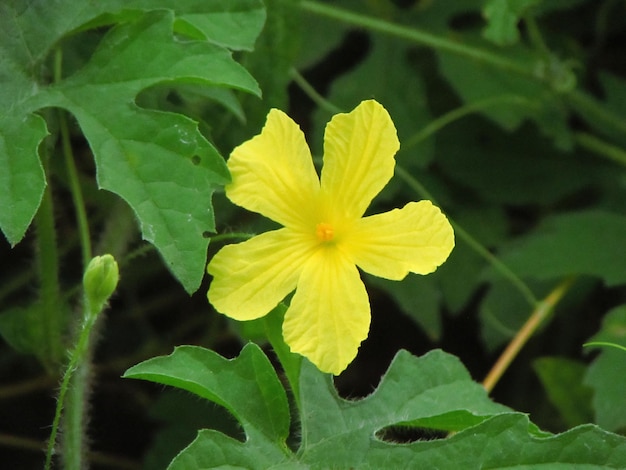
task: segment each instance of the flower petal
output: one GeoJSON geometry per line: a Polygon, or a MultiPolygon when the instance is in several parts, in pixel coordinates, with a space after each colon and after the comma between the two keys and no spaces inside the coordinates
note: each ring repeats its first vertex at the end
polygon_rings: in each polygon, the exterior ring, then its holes
{"type": "Polygon", "coordinates": [[[394,156],[400,147],[395,127],[388,113],[383,106],[373,100],[363,102],[350,113],[335,115],[326,127],[324,145],[324,163],[321,175],[321,183],[322,191],[332,203],[334,209],[342,211],[341,216],[353,219],[361,217],[374,197],[379,193],[392,177],[395,163],[394,156]]]}
{"type": "Polygon", "coordinates": [[[268,313],[295,288],[301,271],[311,253],[311,245],[302,236],[284,228],[278,230],[264,233],[242,243],[224,246],[213,258],[206,269],[213,277],[208,293],[208,299],[217,311],[237,320],[249,320],[261,317],[268,313]]]}
{"type": "Polygon", "coordinates": [[[286,313],[283,325],[283,336],[292,351],[305,356],[322,371],[339,375],[356,356],[360,343],[367,337],[370,323],[370,312],[368,296],[356,266],[337,250],[331,246],[319,250],[306,264],[299,279],[296,292],[286,313]]]}
{"type": "Polygon", "coordinates": [[[261,214],[287,227],[301,226],[311,219],[319,191],[319,180],[313,164],[311,155],[303,134],[297,124],[281,111],[273,108],[269,113],[261,133],[234,149],[228,161],[228,165],[232,178],[232,183],[226,186],[226,193],[231,201],[247,209],[261,214]]]}
{"type": "Polygon", "coordinates": [[[454,246],[454,235],[452,227],[445,216],[429,201],[421,201],[408,203],[404,208],[360,219],[355,225],[349,240],[346,244],[356,264],[365,271],[379,277],[395,280],[403,279],[408,273],[427,274],[433,271],[446,260],[454,246]]]}

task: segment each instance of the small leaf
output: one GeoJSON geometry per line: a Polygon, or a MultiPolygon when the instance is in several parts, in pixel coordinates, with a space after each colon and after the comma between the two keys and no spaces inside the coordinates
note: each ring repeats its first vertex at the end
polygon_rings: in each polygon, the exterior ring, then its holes
{"type": "Polygon", "coordinates": [[[517,25],[520,19],[530,7],[540,3],[540,0],[488,0],[483,7],[483,15],[487,19],[488,23],[483,32],[483,36],[487,39],[500,46],[515,44],[519,41],[519,33],[517,25]]]}

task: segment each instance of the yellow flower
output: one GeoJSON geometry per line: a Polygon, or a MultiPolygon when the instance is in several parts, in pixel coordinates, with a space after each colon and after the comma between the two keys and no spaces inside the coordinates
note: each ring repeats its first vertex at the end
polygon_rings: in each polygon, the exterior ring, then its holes
{"type": "Polygon", "coordinates": [[[226,186],[226,194],[233,203],[261,214],[281,224],[282,228],[255,236],[247,241],[222,248],[209,263],[207,270],[213,277],[208,293],[209,300],[218,311],[238,320],[252,320],[266,315],[291,292],[296,290],[284,318],[283,335],[291,350],[306,357],[324,372],[340,374],[356,356],[360,343],[367,337],[370,321],[369,299],[357,267],[376,276],[399,281],[410,272],[421,274],[430,273],[446,260],[454,245],[453,230],[445,216],[428,201],[414,202],[386,213],[362,217],[371,201],[392,178],[395,163],[394,156],[399,148],[395,127],[387,111],[375,100],[363,102],[350,113],[335,115],[325,129],[324,164],[319,179],[314,167],[310,152],[301,129],[283,112],[272,108],[260,134],[234,149],[228,163],[233,182],[226,186]]]}

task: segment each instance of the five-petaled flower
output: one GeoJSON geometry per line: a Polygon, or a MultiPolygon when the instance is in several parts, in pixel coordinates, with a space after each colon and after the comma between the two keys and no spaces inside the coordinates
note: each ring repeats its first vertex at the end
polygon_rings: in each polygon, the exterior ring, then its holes
{"type": "Polygon", "coordinates": [[[302,131],[287,115],[276,109],[271,110],[261,133],[234,149],[228,161],[232,182],[226,186],[226,194],[233,203],[261,214],[281,224],[282,228],[258,235],[244,242],[223,247],[214,257],[206,269],[213,277],[208,293],[209,300],[218,311],[238,320],[251,320],[264,316],[289,294],[295,290],[283,322],[283,336],[292,351],[305,356],[321,370],[338,375],[356,356],[360,343],[367,337],[370,323],[370,309],[368,297],[357,267],[375,276],[400,281],[410,272],[421,274],[430,273],[446,260],[454,245],[453,229],[445,216],[428,201],[414,202],[386,213],[363,217],[371,201],[392,178],[395,163],[394,156],[399,148],[395,127],[387,111],[374,100],[363,102],[350,113],[335,115],[326,127],[321,178],[317,174],[302,131]]]}

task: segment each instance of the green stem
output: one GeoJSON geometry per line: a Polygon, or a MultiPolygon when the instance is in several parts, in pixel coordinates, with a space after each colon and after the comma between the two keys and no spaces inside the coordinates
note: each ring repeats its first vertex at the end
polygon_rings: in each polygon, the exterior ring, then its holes
{"type": "Polygon", "coordinates": [[[332,114],[342,113],[344,111],[332,103],[324,98],[295,68],[291,68],[289,72],[290,76],[312,101],[321,108],[332,114]]]}
{"type": "Polygon", "coordinates": [[[540,302],[535,308],[528,319],[512,340],[498,359],[484,380],[483,385],[487,392],[491,392],[501,377],[526,343],[551,314],[558,303],[573,284],[575,278],[571,277],[565,279],[552,290],[545,299],[540,302]]]}
{"type": "MultiPolygon", "coordinates": [[[[82,256],[83,266],[83,271],[92,257],[91,240],[83,196],[73,153],[66,114],[63,110],[59,110],[58,116],[61,139],[65,163],[70,185],[70,191],[72,196],[76,219],[78,225],[82,256]]],[[[54,69],[54,79],[56,83],[62,79],[62,49],[58,47],[55,54],[54,69]]]]}
{"type": "Polygon", "coordinates": [[[591,122],[597,127],[601,127],[621,133],[626,135],[626,119],[608,110],[596,99],[582,91],[578,90],[574,90],[566,95],[570,104],[587,122],[591,122]]]}
{"type": "MultiPolygon", "coordinates": [[[[77,342],[70,354],[70,358],[62,379],[46,456],[45,470],[50,470],[55,444],[61,419],[63,416],[63,458],[66,470],[79,470],[85,467],[82,462],[86,453],[85,436],[85,428],[87,420],[85,414],[85,404],[89,381],[88,377],[90,370],[90,349],[89,344],[92,331],[100,312],[86,311],[84,315],[77,342]],[[66,397],[68,406],[63,414],[66,397]]],[[[86,310],[89,302],[84,302],[86,310]]]]}
{"type": "Polygon", "coordinates": [[[406,150],[419,143],[437,132],[447,125],[470,114],[499,105],[508,104],[531,107],[532,103],[528,100],[519,96],[511,95],[504,95],[474,102],[454,109],[440,116],[421,129],[402,144],[402,150],[406,150]]]}
{"type": "Polygon", "coordinates": [[[328,4],[324,4],[313,1],[303,0],[300,4],[303,9],[315,14],[340,21],[344,23],[408,40],[440,51],[453,53],[462,56],[528,77],[538,78],[532,73],[532,68],[527,65],[493,53],[420,30],[394,24],[383,20],[352,12],[328,4]]]}
{"type": "MultiPolygon", "coordinates": [[[[495,256],[458,224],[448,216],[450,222],[459,238],[463,240],[466,244],[485,260],[515,287],[526,300],[532,308],[539,302],[528,286],[507,266],[498,258],[495,256]]],[[[422,197],[431,201],[437,204],[434,198],[424,187],[421,183],[407,171],[396,164],[395,172],[410,187],[422,197]]]]}
{"type": "Polygon", "coordinates": [[[574,134],[574,141],[580,146],[619,164],[626,166],[626,151],[619,147],[607,143],[591,134],[583,132],[578,132],[574,134]]]}
{"type": "Polygon", "coordinates": [[[66,113],[59,110],[59,122],[64,156],[70,187],[79,233],[82,254],[83,270],[92,258],[91,239],[87,216],[81,187],[71,145],[67,121],[66,113]]]}
{"type": "Polygon", "coordinates": [[[36,236],[36,251],[38,272],[40,283],[40,312],[43,334],[42,339],[44,343],[42,360],[47,369],[51,371],[58,366],[62,360],[63,340],[62,334],[63,326],[63,313],[59,281],[59,270],[56,234],[54,222],[54,210],[50,187],[48,184],[45,189],[41,204],[35,218],[36,236]]]}
{"type": "Polygon", "coordinates": [[[585,343],[584,342],[583,347],[609,347],[618,349],[623,351],[626,352],[626,346],[624,346],[614,343],[602,341],[593,341],[595,342],[591,342],[585,343]]]}

